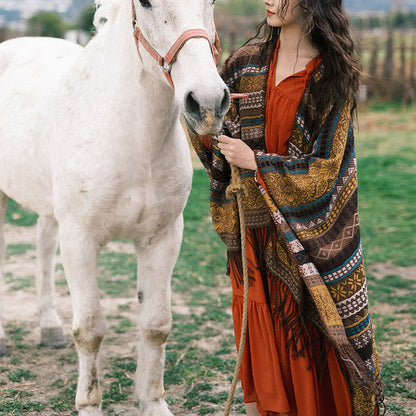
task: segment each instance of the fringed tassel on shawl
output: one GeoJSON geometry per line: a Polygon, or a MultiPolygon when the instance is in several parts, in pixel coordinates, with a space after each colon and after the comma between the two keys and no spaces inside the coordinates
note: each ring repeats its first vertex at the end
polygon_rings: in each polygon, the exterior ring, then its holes
{"type": "MultiPolygon", "coordinates": [[[[311,323],[306,320],[300,310],[300,306],[286,284],[282,282],[280,278],[271,272],[266,261],[266,250],[272,246],[271,250],[275,253],[276,244],[275,227],[271,225],[266,227],[247,229],[247,241],[255,255],[255,265],[249,258],[249,278],[254,279],[253,269],[260,271],[266,300],[271,314],[279,323],[279,329],[283,330],[287,341],[287,353],[291,352],[293,357],[304,356],[306,351],[310,352],[310,369],[314,363],[319,379],[323,373],[327,363],[329,344],[327,338],[311,323]]],[[[243,284],[243,277],[241,251],[228,251],[228,270],[232,272],[237,287],[243,284]]]]}
{"type": "MultiPolygon", "coordinates": [[[[265,293],[268,304],[269,302],[267,272],[267,267],[265,259],[265,255],[267,244],[273,230],[274,226],[267,226],[269,227],[257,228],[251,228],[247,229],[247,243],[254,251],[256,259],[256,265],[248,258],[249,277],[252,281],[254,278],[254,269],[259,270],[263,280],[263,286],[265,289],[266,293],[265,293]]],[[[229,250],[227,254],[228,259],[227,274],[230,275],[231,270],[235,280],[238,289],[239,285],[243,285],[243,278],[242,255],[241,250],[229,250]]]]}
{"type": "MultiPolygon", "coordinates": [[[[354,389],[362,391],[369,390],[374,393],[375,400],[375,404],[385,409],[382,384],[381,380],[376,380],[372,377],[367,368],[362,360],[360,360],[356,351],[350,343],[338,345],[336,348],[339,357],[347,371],[351,384],[354,389]]],[[[354,394],[353,397],[365,397],[365,394],[354,394]]],[[[373,413],[367,413],[370,415],[373,413]]]]}
{"type": "Polygon", "coordinates": [[[230,275],[234,276],[237,288],[241,285],[243,285],[243,270],[242,263],[241,250],[234,250],[232,251],[228,251],[227,254],[228,259],[227,274],[230,275]]]}
{"type": "Polygon", "coordinates": [[[255,254],[257,264],[250,264],[251,268],[255,268],[258,269],[262,277],[262,281],[265,294],[266,301],[270,309],[270,296],[269,291],[268,270],[265,258],[266,249],[268,242],[271,238],[274,230],[274,226],[270,226],[262,228],[256,228],[250,229],[248,243],[252,248],[252,249],[255,254]]]}
{"type": "Polygon", "coordinates": [[[288,286],[281,282],[278,277],[269,274],[271,287],[272,313],[275,317],[274,322],[279,322],[279,330],[283,330],[287,341],[286,351],[291,354],[294,358],[307,355],[310,361],[309,370],[314,364],[319,380],[321,378],[327,365],[330,343],[324,334],[312,323],[307,318],[305,313],[302,313],[301,306],[297,303],[288,286]]]}

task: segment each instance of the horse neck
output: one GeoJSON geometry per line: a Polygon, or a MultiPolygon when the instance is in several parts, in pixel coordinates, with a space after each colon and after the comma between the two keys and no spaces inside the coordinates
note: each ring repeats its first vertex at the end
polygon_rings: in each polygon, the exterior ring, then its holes
{"type": "Polygon", "coordinates": [[[120,105],[120,114],[127,118],[126,123],[137,132],[137,128],[144,135],[148,135],[148,131],[151,130],[152,142],[156,146],[155,137],[164,140],[178,116],[178,107],[174,102],[174,94],[172,89],[145,68],[139,56],[132,31],[130,2],[124,0],[113,22],[108,22],[99,32],[85,51],[90,54],[94,73],[101,78],[101,85],[106,85],[107,92],[112,98],[112,107],[120,105]]]}

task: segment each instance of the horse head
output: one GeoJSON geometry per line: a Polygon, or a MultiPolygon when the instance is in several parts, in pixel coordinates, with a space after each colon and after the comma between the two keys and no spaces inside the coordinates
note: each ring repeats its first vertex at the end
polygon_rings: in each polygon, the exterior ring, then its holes
{"type": "Polygon", "coordinates": [[[213,44],[215,40],[214,9],[214,0],[132,0],[132,17],[137,49],[143,64],[145,68],[165,83],[168,87],[173,89],[175,100],[184,116],[189,128],[196,133],[203,135],[218,133],[221,127],[230,103],[230,95],[226,86],[219,76],[216,67],[213,57],[213,44]]]}

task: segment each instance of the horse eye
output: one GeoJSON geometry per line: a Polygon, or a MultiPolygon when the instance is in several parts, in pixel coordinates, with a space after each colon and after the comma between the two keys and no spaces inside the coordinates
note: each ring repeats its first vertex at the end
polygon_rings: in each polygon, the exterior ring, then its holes
{"type": "Polygon", "coordinates": [[[142,7],[147,8],[151,8],[151,5],[149,1],[147,0],[140,0],[140,2],[142,6],[142,7]]]}

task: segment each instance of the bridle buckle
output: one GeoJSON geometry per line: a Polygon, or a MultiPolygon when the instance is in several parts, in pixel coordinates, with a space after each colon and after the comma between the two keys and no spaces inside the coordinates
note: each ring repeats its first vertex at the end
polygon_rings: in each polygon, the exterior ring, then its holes
{"type": "Polygon", "coordinates": [[[159,65],[165,73],[170,73],[172,69],[172,63],[167,61],[165,58],[160,56],[158,60],[158,63],[159,65]]]}

